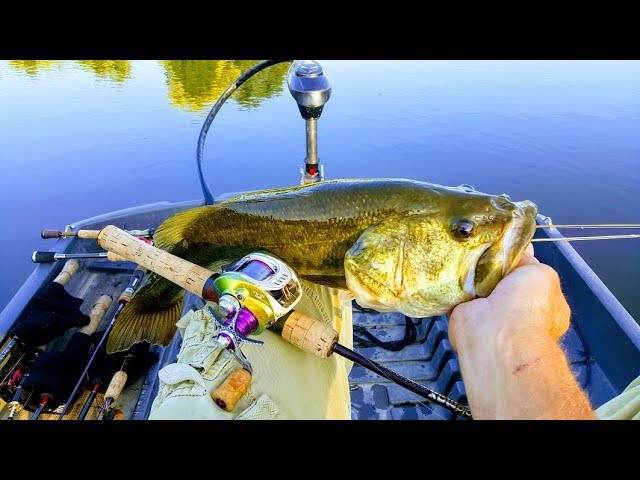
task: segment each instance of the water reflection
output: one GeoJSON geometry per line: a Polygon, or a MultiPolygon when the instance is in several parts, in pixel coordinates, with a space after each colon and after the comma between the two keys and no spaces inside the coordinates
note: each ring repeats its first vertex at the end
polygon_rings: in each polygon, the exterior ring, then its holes
{"type": "Polygon", "coordinates": [[[117,82],[123,82],[131,77],[131,63],[127,60],[79,60],[78,62],[83,68],[95,73],[97,77],[117,82]]]}
{"type": "Polygon", "coordinates": [[[54,64],[59,64],[61,61],[53,60],[9,60],[9,63],[14,69],[19,70],[26,72],[29,76],[36,76],[40,71],[45,70],[50,70],[54,64]]]}
{"type": "MultiPolygon", "coordinates": [[[[162,60],[166,73],[169,96],[173,105],[189,111],[197,111],[212,105],[229,85],[233,81],[243,72],[259,62],[258,60],[162,60]]],[[[288,63],[282,63],[262,71],[245,83],[241,89],[237,90],[231,98],[245,108],[256,108],[263,100],[280,94],[283,90],[284,77],[289,67],[288,63]]]]}
{"type": "MultiPolygon", "coordinates": [[[[228,86],[243,72],[259,62],[259,60],[164,60],[160,62],[165,71],[169,98],[172,105],[187,111],[199,111],[211,106],[228,86]]],[[[263,100],[282,94],[284,83],[284,78],[289,67],[289,63],[281,63],[262,71],[246,82],[243,87],[235,92],[232,97],[238,104],[247,109],[258,107],[263,100]]],[[[79,60],[74,62],[84,70],[94,73],[98,78],[113,82],[122,83],[132,78],[132,66],[129,60],[79,60]]],[[[55,65],[59,66],[65,62],[57,60],[10,60],[10,64],[14,69],[25,72],[31,76],[37,76],[38,73],[49,70],[55,65]]]]}
{"type": "Polygon", "coordinates": [[[50,70],[55,65],[59,67],[64,63],[76,63],[83,69],[92,72],[99,78],[121,83],[130,78],[131,78],[131,62],[127,60],[80,60],[73,62],[69,62],[58,60],[10,60],[9,63],[15,70],[26,72],[29,76],[37,76],[38,73],[50,70]]]}

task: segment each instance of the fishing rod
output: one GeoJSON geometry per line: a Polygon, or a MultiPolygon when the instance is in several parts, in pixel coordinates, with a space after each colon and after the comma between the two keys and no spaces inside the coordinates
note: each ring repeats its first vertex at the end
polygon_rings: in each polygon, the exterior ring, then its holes
{"type": "Polygon", "coordinates": [[[37,408],[36,409],[32,415],[29,420],[38,420],[39,417],[48,402],[51,398],[50,394],[44,393],[42,395],[41,393],[41,398],[37,408]]]}
{"type": "MultiPolygon", "coordinates": [[[[85,419],[98,393],[106,388],[106,395],[116,401],[121,389],[117,390],[115,383],[118,375],[114,375],[119,371],[126,372],[126,378],[120,387],[125,388],[127,382],[133,382],[141,375],[147,373],[150,366],[158,361],[159,353],[150,351],[151,344],[147,342],[140,342],[133,345],[127,350],[107,355],[105,347],[101,349],[89,372],[92,379],[90,393],[83,406],[77,420],[85,419]],[[107,384],[106,379],[113,377],[111,383],[107,384]],[[115,389],[118,395],[113,395],[115,389]]],[[[103,419],[112,419],[113,415],[107,411],[103,419]]],[[[96,339],[102,336],[104,332],[95,332],[96,339]]]]}
{"type": "MultiPolygon", "coordinates": [[[[257,335],[283,318],[285,322],[282,331],[282,338],[310,353],[323,358],[335,353],[348,358],[423,397],[428,400],[467,418],[471,418],[471,413],[467,407],[447,397],[408,379],[375,363],[337,343],[338,335],[336,331],[320,322],[293,310],[302,293],[297,276],[284,262],[265,254],[257,253],[250,254],[224,269],[223,274],[219,274],[145,243],[114,226],[106,226],[100,233],[97,239],[98,245],[142,266],[206,300],[217,303],[218,313],[209,308],[209,312],[220,325],[215,340],[224,348],[231,351],[246,370],[251,373],[251,366],[239,347],[244,343],[262,344],[263,342],[249,339],[247,335],[257,335]]],[[[249,385],[246,381],[240,383],[239,388],[246,391],[249,385]]]]}
{"type": "Polygon", "coordinates": [[[0,362],[6,357],[15,345],[19,343],[25,346],[45,345],[58,337],[71,327],[84,325],[91,320],[79,311],[79,305],[83,300],[70,296],[63,287],[79,269],[79,264],[77,260],[73,259],[67,261],[60,272],[52,282],[35,298],[34,307],[24,318],[9,330],[9,334],[13,337],[0,353],[0,362]]]}
{"type": "Polygon", "coordinates": [[[89,411],[90,407],[92,406],[93,402],[104,382],[103,378],[101,376],[97,376],[94,380],[90,393],[83,406],[76,420],[84,420],[89,411]]]}
{"type": "Polygon", "coordinates": [[[22,402],[22,394],[24,383],[26,382],[29,375],[29,369],[34,360],[42,351],[36,348],[33,352],[32,356],[30,355],[24,363],[21,363],[26,354],[27,353],[23,353],[18,361],[8,375],[11,375],[11,378],[7,384],[7,389],[9,393],[13,393],[12,399],[7,405],[10,411],[7,420],[13,420],[16,413],[22,410],[24,404],[22,402]]]}
{"type": "MultiPolygon", "coordinates": [[[[76,259],[99,258],[107,258],[108,260],[116,262],[125,260],[127,260],[111,252],[94,252],[72,253],[62,253],[46,251],[34,251],[31,258],[34,263],[51,263],[63,259],[76,259]]],[[[133,235],[142,240],[152,245],[152,242],[148,234],[143,235],[133,235]]],[[[86,236],[81,238],[96,238],[99,231],[89,230],[85,231],[81,230],[78,232],[89,232],[90,234],[96,236],[86,236]]],[[[152,232],[150,234],[154,233],[155,229],[147,229],[146,231],[134,230],[134,233],[152,232]]]]}
{"type": "MultiPolygon", "coordinates": [[[[58,420],[62,420],[64,416],[71,404],[75,395],[81,387],[84,381],[88,371],[105,341],[118,316],[124,307],[132,297],[139,286],[146,272],[139,265],[134,271],[130,278],[129,283],[118,299],[118,306],[111,320],[105,330],[94,350],[76,384],[64,405],[63,409],[59,415],[58,420]]],[[[142,240],[137,240],[140,244],[149,245],[142,240]]]]}
{"type": "Polygon", "coordinates": [[[126,355],[120,370],[114,374],[109,384],[105,393],[105,401],[96,420],[104,420],[106,414],[110,411],[110,407],[119,397],[128,379],[128,375],[125,370],[126,365],[131,356],[130,354],[126,355]]]}
{"type": "Polygon", "coordinates": [[[109,258],[108,252],[88,253],[61,253],[45,251],[34,251],[32,254],[32,262],[37,263],[50,263],[64,259],[75,259],[98,258],[109,258]]]}
{"type": "MultiPolygon", "coordinates": [[[[89,230],[67,231],[62,231],[50,229],[43,229],[41,232],[41,238],[46,239],[57,238],[76,237],[84,239],[96,239],[100,230],[89,230]]],[[[155,232],[155,228],[148,228],[144,230],[124,230],[128,233],[134,236],[139,237],[152,238],[155,232]]]]}
{"type": "Polygon", "coordinates": [[[7,420],[13,420],[16,413],[22,410],[23,406],[22,402],[21,402],[23,386],[24,382],[28,379],[29,372],[28,371],[23,375],[21,375],[20,380],[14,392],[12,399],[9,403],[10,412],[7,420]]]}
{"type": "Polygon", "coordinates": [[[89,355],[92,342],[91,337],[105,314],[108,310],[112,302],[112,297],[108,295],[102,295],[95,301],[89,314],[90,322],[76,332],[70,337],[63,350],[59,351],[55,350],[45,351],[35,359],[29,371],[29,377],[22,386],[41,396],[36,411],[31,419],[36,420],[45,409],[51,413],[49,406],[54,402],[61,404],[73,387],[76,377],[82,369],[89,355]]]}

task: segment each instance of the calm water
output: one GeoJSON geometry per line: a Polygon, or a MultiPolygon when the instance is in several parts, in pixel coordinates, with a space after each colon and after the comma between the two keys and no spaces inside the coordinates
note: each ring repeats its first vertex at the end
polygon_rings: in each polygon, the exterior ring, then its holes
{"type": "MultiPolygon", "coordinates": [[[[334,92],[319,122],[319,151],[327,179],[351,177],[403,177],[452,185],[467,183],[489,193],[508,193],[514,200],[531,199],[557,223],[640,223],[640,62],[568,61],[320,61],[331,77],[334,92]]],[[[201,197],[195,166],[196,142],[204,116],[226,86],[253,62],[249,61],[0,61],[0,220],[5,232],[0,241],[4,266],[0,282],[1,310],[35,267],[29,258],[33,249],[48,250],[52,244],[39,238],[41,228],[62,228],[69,223],[109,211],[163,200],[182,201],[201,197]]],[[[287,65],[270,68],[236,91],[237,99],[227,101],[211,127],[205,149],[208,178],[215,194],[299,184],[299,167],[305,153],[304,124],[284,83],[287,65]]],[[[639,278],[640,240],[573,243],[577,250],[635,318],[640,319],[639,278]]]]}

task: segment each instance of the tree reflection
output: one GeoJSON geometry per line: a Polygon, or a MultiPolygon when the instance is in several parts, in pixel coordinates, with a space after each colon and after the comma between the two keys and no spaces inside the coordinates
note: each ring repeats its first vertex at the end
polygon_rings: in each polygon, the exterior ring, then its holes
{"type": "MultiPolygon", "coordinates": [[[[211,106],[231,83],[245,71],[259,62],[258,60],[165,60],[160,62],[165,71],[169,97],[172,105],[190,111],[198,111],[211,106]]],[[[231,98],[244,108],[256,108],[263,100],[282,94],[284,79],[290,63],[280,63],[261,71],[242,85],[231,98]]],[[[97,77],[114,82],[122,83],[131,78],[131,62],[127,60],[79,60],[74,62],[83,69],[94,73],[97,77]]],[[[51,69],[53,65],[64,63],[57,60],[9,60],[10,65],[17,70],[21,70],[32,76],[36,76],[39,72],[51,69]]]]}
{"type": "MultiPolygon", "coordinates": [[[[166,71],[169,96],[173,105],[187,110],[196,111],[212,105],[230,84],[243,72],[259,62],[258,60],[166,60],[162,62],[166,71]]],[[[288,63],[282,63],[268,68],[260,72],[243,84],[241,88],[236,91],[231,98],[244,107],[249,108],[257,107],[263,100],[280,94],[283,90],[284,77],[289,67],[288,63]]]]}
{"type": "Polygon", "coordinates": [[[29,75],[33,76],[37,75],[39,71],[44,70],[50,70],[53,65],[60,62],[55,60],[9,60],[9,64],[16,70],[23,70],[29,75]]]}
{"type": "MultiPolygon", "coordinates": [[[[106,79],[115,82],[123,82],[131,77],[131,62],[127,60],[79,60],[75,62],[80,65],[83,69],[93,72],[97,77],[106,79]]],[[[50,70],[53,65],[63,63],[63,61],[57,60],[10,60],[9,64],[17,70],[21,70],[32,76],[36,76],[41,71],[50,70]]]]}
{"type": "Polygon", "coordinates": [[[95,73],[98,77],[118,82],[123,82],[131,77],[131,63],[127,60],[79,60],[78,62],[82,67],[95,73]]]}

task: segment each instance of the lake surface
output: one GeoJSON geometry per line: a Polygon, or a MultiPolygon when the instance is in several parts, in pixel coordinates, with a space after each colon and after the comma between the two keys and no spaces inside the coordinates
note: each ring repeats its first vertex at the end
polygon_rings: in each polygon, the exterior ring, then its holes
{"type": "MultiPolygon", "coordinates": [[[[556,223],[640,223],[640,62],[618,61],[320,61],[332,79],[333,93],[318,123],[319,153],[327,179],[354,177],[403,177],[449,185],[469,184],[488,193],[507,193],[515,200],[530,199],[556,223]]],[[[195,163],[196,143],[204,117],[227,85],[255,61],[0,61],[0,220],[5,232],[0,241],[3,263],[0,281],[0,310],[5,306],[34,268],[30,258],[32,250],[48,250],[52,244],[38,236],[42,228],[62,229],[69,223],[110,211],[163,200],[180,201],[201,198],[195,163]]],[[[208,134],[205,151],[207,177],[215,194],[299,184],[299,169],[305,154],[304,123],[286,86],[286,63],[262,72],[240,88],[219,112],[208,134]]],[[[640,318],[640,239],[575,243],[575,247],[636,320],[640,318]]]]}

